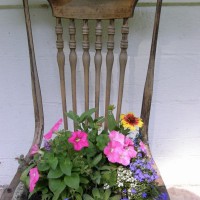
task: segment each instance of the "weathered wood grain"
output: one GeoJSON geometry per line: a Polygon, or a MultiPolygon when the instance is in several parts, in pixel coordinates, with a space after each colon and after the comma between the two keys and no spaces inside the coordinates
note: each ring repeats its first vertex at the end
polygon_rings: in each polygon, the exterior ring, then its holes
{"type": "Polygon", "coordinates": [[[127,61],[127,57],[128,39],[128,35],[129,31],[128,20],[126,17],[123,21],[123,24],[121,30],[122,35],[121,46],[121,50],[119,58],[120,68],[119,84],[118,91],[118,98],[117,107],[116,120],[119,121],[121,110],[122,103],[123,93],[124,84],[125,72],[127,61]]]}
{"type": "Polygon", "coordinates": [[[68,129],[68,126],[67,117],[65,113],[67,112],[66,97],[65,80],[65,57],[63,49],[64,48],[64,44],[62,36],[63,34],[63,29],[62,25],[61,18],[56,18],[56,27],[55,29],[57,37],[56,46],[57,44],[57,61],[59,70],[60,84],[61,95],[62,103],[63,116],[64,122],[64,128],[67,129],[68,129]]]}
{"type": "Polygon", "coordinates": [[[71,70],[71,84],[72,96],[72,100],[73,112],[77,113],[77,106],[76,89],[76,68],[77,62],[76,45],[76,41],[75,37],[76,33],[75,23],[74,19],[70,19],[69,30],[70,39],[69,44],[70,51],[69,58],[71,70]]]}
{"type": "Polygon", "coordinates": [[[83,53],[82,58],[84,70],[84,85],[85,101],[85,111],[88,111],[89,109],[89,72],[90,62],[89,45],[89,33],[88,20],[83,20],[82,35],[83,33],[83,41],[82,45],[83,49],[83,53]]]}
{"type": "MultiPolygon", "coordinates": [[[[162,0],[157,0],[156,12],[155,16],[153,33],[151,47],[149,62],[146,79],[143,95],[142,107],[141,112],[141,118],[143,119],[144,125],[141,130],[142,136],[145,143],[147,144],[149,157],[153,158],[148,141],[148,130],[150,114],[151,106],[153,91],[154,78],[155,62],[157,45],[158,33],[159,29],[160,17],[162,5],[162,0]]],[[[163,180],[159,170],[158,167],[154,161],[154,168],[157,172],[159,175],[159,179],[156,181],[158,182],[160,191],[168,194],[166,187],[163,180]]],[[[170,199],[169,195],[168,195],[168,199],[170,199]]]]}
{"type": "Polygon", "coordinates": [[[112,71],[114,60],[114,56],[113,52],[114,46],[114,40],[115,30],[114,23],[114,19],[113,19],[111,20],[110,20],[108,28],[108,36],[107,49],[108,49],[106,57],[107,74],[106,81],[106,92],[105,109],[105,127],[103,128],[107,129],[107,121],[108,111],[108,107],[110,103],[111,84],[112,75],[112,71]]]}
{"type": "Polygon", "coordinates": [[[100,80],[101,74],[102,56],[102,52],[101,54],[102,46],[102,29],[101,20],[97,20],[96,25],[96,38],[95,47],[96,51],[94,59],[95,65],[95,106],[96,110],[95,115],[96,119],[99,115],[99,107],[100,89],[100,80]]]}
{"type": "Polygon", "coordinates": [[[135,7],[138,0],[94,0],[48,0],[52,8],[53,14],[56,17],[70,18],[81,19],[115,19],[120,18],[118,19],[132,17],[134,8],[135,7]]]}

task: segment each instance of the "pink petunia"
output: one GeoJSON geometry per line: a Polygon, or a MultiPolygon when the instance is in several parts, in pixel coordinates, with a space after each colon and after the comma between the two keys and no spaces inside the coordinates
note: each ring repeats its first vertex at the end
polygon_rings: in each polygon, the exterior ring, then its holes
{"type": "Polygon", "coordinates": [[[128,151],[121,151],[119,154],[119,156],[117,162],[125,166],[129,165],[130,163],[131,157],[129,155],[128,151]]]}
{"type": "Polygon", "coordinates": [[[114,163],[118,162],[119,158],[119,152],[120,154],[123,150],[123,146],[120,142],[116,141],[110,141],[106,147],[104,149],[104,153],[107,157],[110,162],[114,163]]]}
{"type": "Polygon", "coordinates": [[[30,178],[29,187],[29,192],[33,192],[37,182],[38,182],[39,178],[39,174],[38,169],[37,167],[33,168],[32,168],[29,173],[30,178]]]}
{"type": "Polygon", "coordinates": [[[125,137],[124,144],[125,148],[127,146],[133,146],[134,145],[132,140],[128,137],[125,137]]]}
{"type": "Polygon", "coordinates": [[[130,138],[126,137],[125,139],[124,146],[125,151],[127,151],[127,152],[130,157],[131,158],[132,158],[136,157],[137,153],[134,148],[134,146],[133,142],[130,138]]]}
{"type": "Polygon", "coordinates": [[[111,141],[115,141],[120,142],[123,146],[124,144],[125,136],[122,134],[116,131],[111,131],[109,135],[109,137],[111,141]]]}
{"type": "Polygon", "coordinates": [[[140,149],[144,152],[146,152],[146,146],[145,145],[141,140],[139,144],[140,145],[140,149]]]}
{"type": "Polygon", "coordinates": [[[38,145],[36,144],[32,146],[31,149],[30,155],[34,155],[34,154],[38,153],[39,149],[38,145]]]}
{"type": "Polygon", "coordinates": [[[73,132],[71,137],[68,140],[68,142],[73,144],[74,148],[74,150],[79,151],[84,147],[88,147],[89,145],[89,143],[87,137],[88,137],[87,133],[80,131],[76,131],[74,132],[73,132]]]}
{"type": "Polygon", "coordinates": [[[51,139],[54,132],[58,131],[59,128],[62,123],[63,120],[61,119],[57,122],[56,123],[52,128],[51,128],[49,132],[44,135],[44,137],[46,140],[50,140],[51,139]]]}
{"type": "Polygon", "coordinates": [[[135,150],[133,146],[128,146],[124,148],[125,150],[128,154],[130,158],[135,158],[137,154],[137,152],[135,150]]]}
{"type": "Polygon", "coordinates": [[[136,157],[137,153],[134,148],[134,145],[132,140],[131,139],[116,131],[111,131],[109,135],[110,141],[104,149],[104,153],[107,157],[109,161],[113,163],[118,163],[126,166],[130,164],[131,157],[132,158],[136,157]]]}

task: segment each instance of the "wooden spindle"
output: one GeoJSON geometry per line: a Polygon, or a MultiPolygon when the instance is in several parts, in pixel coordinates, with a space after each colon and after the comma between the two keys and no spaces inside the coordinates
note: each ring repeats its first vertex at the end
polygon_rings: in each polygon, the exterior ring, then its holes
{"type": "Polygon", "coordinates": [[[96,38],[95,47],[96,51],[94,59],[95,65],[95,109],[96,107],[95,117],[96,119],[99,115],[99,106],[100,88],[100,77],[101,73],[102,57],[101,51],[102,47],[102,29],[101,20],[97,20],[96,29],[96,38]]]}
{"type": "Polygon", "coordinates": [[[88,111],[89,109],[89,70],[90,62],[89,45],[89,33],[88,20],[83,20],[82,35],[83,33],[83,44],[82,42],[83,49],[83,53],[82,58],[84,69],[84,84],[85,100],[85,111],[88,111]]]}
{"type": "Polygon", "coordinates": [[[74,19],[70,19],[69,30],[70,38],[69,45],[70,51],[69,58],[71,70],[71,80],[72,96],[72,100],[73,112],[77,113],[77,107],[76,90],[76,68],[77,62],[76,45],[76,41],[75,39],[76,31],[74,19]]]}
{"type": "Polygon", "coordinates": [[[67,112],[66,99],[65,81],[65,72],[64,68],[65,64],[65,57],[63,49],[64,48],[64,44],[62,36],[63,34],[63,29],[61,21],[61,18],[56,18],[56,29],[57,40],[56,42],[58,51],[57,54],[57,60],[59,69],[60,81],[61,94],[62,102],[63,117],[64,121],[64,128],[67,129],[68,129],[68,125],[67,118],[65,113],[67,112]]]}
{"type": "Polygon", "coordinates": [[[127,56],[128,40],[128,35],[129,31],[128,20],[126,17],[123,21],[123,25],[121,31],[122,35],[121,46],[121,50],[119,58],[120,68],[119,86],[118,93],[118,98],[117,109],[116,120],[118,121],[120,116],[121,110],[122,101],[123,93],[124,82],[125,72],[127,60],[127,56]]]}
{"type": "Polygon", "coordinates": [[[106,59],[107,72],[106,85],[106,92],[105,109],[105,116],[106,120],[105,123],[105,127],[103,128],[107,129],[107,121],[108,111],[108,107],[110,103],[110,98],[111,86],[112,68],[113,68],[114,56],[113,52],[114,46],[114,38],[115,30],[114,23],[114,19],[111,19],[108,28],[108,35],[107,50],[108,48],[106,59]]]}

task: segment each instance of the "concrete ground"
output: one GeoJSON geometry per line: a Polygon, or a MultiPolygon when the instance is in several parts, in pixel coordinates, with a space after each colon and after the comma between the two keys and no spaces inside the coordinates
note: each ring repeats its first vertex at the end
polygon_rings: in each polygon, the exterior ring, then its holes
{"type": "MultiPolygon", "coordinates": [[[[168,189],[171,200],[200,200],[200,186],[170,186],[172,187],[168,187],[168,189]]],[[[1,196],[1,195],[3,191],[3,187],[1,185],[0,188],[0,198],[1,196]]]]}

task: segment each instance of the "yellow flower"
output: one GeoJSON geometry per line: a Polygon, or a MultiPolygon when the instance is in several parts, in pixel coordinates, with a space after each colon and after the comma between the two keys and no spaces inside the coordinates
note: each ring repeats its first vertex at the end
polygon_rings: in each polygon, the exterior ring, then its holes
{"type": "Polygon", "coordinates": [[[142,119],[140,118],[135,117],[133,113],[131,112],[130,112],[126,114],[121,114],[120,118],[122,126],[125,128],[132,130],[135,130],[137,126],[138,127],[142,127],[143,125],[142,119]]]}

